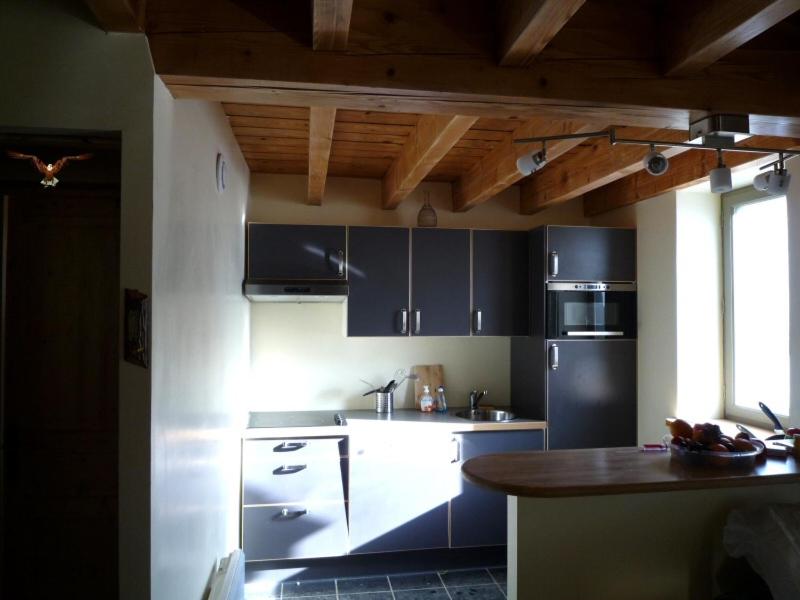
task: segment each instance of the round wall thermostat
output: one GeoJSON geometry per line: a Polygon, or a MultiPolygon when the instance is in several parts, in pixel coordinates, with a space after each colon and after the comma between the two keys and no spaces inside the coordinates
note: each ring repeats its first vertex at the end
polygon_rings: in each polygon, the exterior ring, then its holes
{"type": "Polygon", "coordinates": [[[217,153],[216,158],[216,187],[218,192],[221,193],[226,189],[227,162],[221,153],[217,153]]]}

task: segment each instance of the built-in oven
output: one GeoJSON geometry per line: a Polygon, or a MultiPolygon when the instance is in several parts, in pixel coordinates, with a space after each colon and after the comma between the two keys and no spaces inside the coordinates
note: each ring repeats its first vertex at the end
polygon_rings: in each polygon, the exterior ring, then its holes
{"type": "Polygon", "coordinates": [[[571,282],[549,282],[547,286],[547,339],[631,339],[637,337],[637,304],[635,283],[571,282]]]}

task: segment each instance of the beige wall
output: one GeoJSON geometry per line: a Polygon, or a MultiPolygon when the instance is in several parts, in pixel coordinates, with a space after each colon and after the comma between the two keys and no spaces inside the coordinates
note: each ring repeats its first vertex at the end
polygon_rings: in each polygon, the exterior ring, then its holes
{"type": "MultiPolygon", "coordinates": [[[[369,389],[359,379],[376,383],[388,381],[398,368],[410,369],[415,364],[443,364],[449,400],[452,406],[466,405],[468,391],[474,387],[489,389],[491,402],[508,405],[510,382],[510,338],[348,338],[344,336],[345,304],[251,304],[251,357],[252,375],[251,410],[305,410],[373,407],[373,399],[360,396],[369,389]]],[[[440,227],[467,228],[530,229],[542,223],[585,224],[580,201],[571,202],[533,216],[518,215],[518,189],[511,188],[489,202],[465,213],[451,213],[450,184],[423,184],[393,212],[380,209],[380,181],[339,178],[329,178],[322,207],[305,205],[306,181],[305,176],[252,174],[248,220],[274,223],[414,226],[425,190],[431,193],[431,202],[438,214],[440,227]]],[[[412,392],[407,385],[398,391],[397,406],[413,406],[412,392]]]]}
{"type": "MultiPolygon", "coordinates": [[[[3,0],[0,4],[0,37],[6,50],[0,57],[2,88],[0,95],[0,126],[12,129],[56,129],[122,132],[120,284],[124,288],[133,288],[151,294],[151,269],[153,101],[153,72],[146,40],[142,35],[106,34],[94,25],[93,17],[83,3],[64,0],[3,0]]],[[[120,599],[147,597],[149,588],[150,424],[150,371],[120,361],[119,399],[119,523],[120,599]]]]}
{"type": "Polygon", "coordinates": [[[200,600],[216,560],[238,547],[238,525],[240,428],[244,420],[246,384],[249,368],[249,304],[241,293],[241,266],[244,262],[244,220],[248,195],[249,173],[220,104],[173,99],[162,82],[156,78],[154,113],[155,136],[154,161],[152,409],[151,529],[151,598],[200,600]],[[215,171],[217,151],[227,159],[227,190],[217,193],[215,171]]]}

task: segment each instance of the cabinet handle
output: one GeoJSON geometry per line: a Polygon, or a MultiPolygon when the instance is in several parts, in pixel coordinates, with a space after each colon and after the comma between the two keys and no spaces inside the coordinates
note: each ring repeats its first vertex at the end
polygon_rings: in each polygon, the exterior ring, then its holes
{"type": "Polygon", "coordinates": [[[419,335],[421,331],[421,309],[414,309],[414,329],[413,333],[416,335],[419,335]]]}
{"type": "Polygon", "coordinates": [[[307,464],[302,464],[300,465],[284,465],[280,466],[273,471],[273,475],[285,475],[297,473],[307,468],[307,464]]]}
{"type": "Polygon", "coordinates": [[[309,510],[305,509],[291,510],[285,507],[273,516],[273,520],[289,520],[296,519],[307,514],[309,510]]]}
{"type": "Polygon", "coordinates": [[[557,277],[559,273],[559,257],[557,251],[551,251],[549,255],[549,273],[551,277],[557,277]]]}
{"type": "Polygon", "coordinates": [[[552,344],[550,347],[550,366],[551,370],[558,370],[559,366],[559,350],[557,344],[552,344]]]}
{"type": "Polygon", "coordinates": [[[460,443],[457,439],[453,438],[451,442],[454,446],[454,451],[453,456],[450,463],[457,463],[461,461],[461,448],[460,443]]]}
{"type": "Polygon", "coordinates": [[[299,450],[307,446],[307,442],[283,442],[275,447],[272,451],[279,452],[290,452],[299,450]]]}
{"type": "Polygon", "coordinates": [[[400,310],[401,324],[400,333],[404,335],[408,334],[408,309],[404,308],[400,310]]]}
{"type": "Polygon", "coordinates": [[[344,251],[340,249],[337,250],[338,266],[338,276],[343,278],[344,274],[344,268],[345,264],[344,257],[344,251]]]}
{"type": "Polygon", "coordinates": [[[473,313],[473,332],[477,334],[482,332],[482,313],[481,309],[475,309],[473,313]]]}

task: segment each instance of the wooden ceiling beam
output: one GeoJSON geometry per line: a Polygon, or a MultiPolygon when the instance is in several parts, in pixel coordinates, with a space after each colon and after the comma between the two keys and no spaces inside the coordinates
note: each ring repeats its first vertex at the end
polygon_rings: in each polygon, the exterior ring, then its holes
{"type": "Polygon", "coordinates": [[[347,48],[352,10],[353,0],[313,0],[312,14],[313,24],[313,50],[343,51],[347,48]]]}
{"type": "MultiPolygon", "coordinates": [[[[699,150],[690,150],[671,160],[669,170],[662,176],[653,176],[645,171],[641,171],[589,192],[583,196],[584,213],[588,218],[654,197],[667,192],[696,184],[707,180],[709,171],[717,166],[717,156],[715,151],[699,150]]],[[[737,144],[742,147],[753,146],[782,149],[795,149],[800,147],[800,140],[782,137],[754,136],[737,144]]],[[[725,164],[729,167],[734,168],[749,164],[766,155],[736,152],[729,152],[724,155],[725,164]]]]}
{"type": "MultiPolygon", "coordinates": [[[[488,200],[523,178],[516,165],[517,158],[525,153],[540,148],[539,144],[514,144],[513,139],[518,138],[588,132],[602,129],[599,125],[572,121],[555,121],[539,118],[526,121],[453,184],[453,211],[466,211],[488,200]]],[[[547,160],[554,160],[582,142],[582,138],[547,143],[547,160]]]]}
{"type": "Polygon", "coordinates": [[[384,209],[394,209],[419,184],[471,127],[477,121],[477,117],[445,115],[423,115],[410,134],[399,155],[393,162],[382,181],[382,200],[384,209]]]}
{"type": "Polygon", "coordinates": [[[145,0],[84,0],[87,5],[93,13],[104,31],[109,32],[140,33],[144,31],[145,13],[145,0]]]}
{"type": "Polygon", "coordinates": [[[500,66],[528,66],[586,1],[584,0],[504,0],[499,9],[500,55],[500,66]]]}
{"type": "Polygon", "coordinates": [[[700,3],[700,8],[682,18],[681,11],[686,12],[683,3],[672,3],[670,10],[677,11],[668,19],[672,26],[671,34],[664,40],[663,45],[668,51],[665,69],[666,76],[688,76],[695,75],[800,9],[800,0],[713,0],[700,3]]]}
{"type": "Polygon", "coordinates": [[[329,108],[311,107],[309,117],[308,177],[308,204],[315,205],[321,205],[327,176],[336,112],[336,108],[329,108]]]}
{"type": "MultiPolygon", "coordinates": [[[[532,214],[548,207],[571,199],[643,169],[642,159],[649,150],[646,146],[626,145],[611,145],[608,140],[602,139],[590,145],[580,148],[553,164],[548,165],[522,182],[520,197],[520,213],[525,214],[532,214]]],[[[689,136],[687,131],[627,128],[616,131],[619,137],[638,139],[656,139],[664,141],[685,142],[689,136]]],[[[669,158],[674,157],[688,149],[682,148],[661,148],[662,153],[669,158]]]]}

